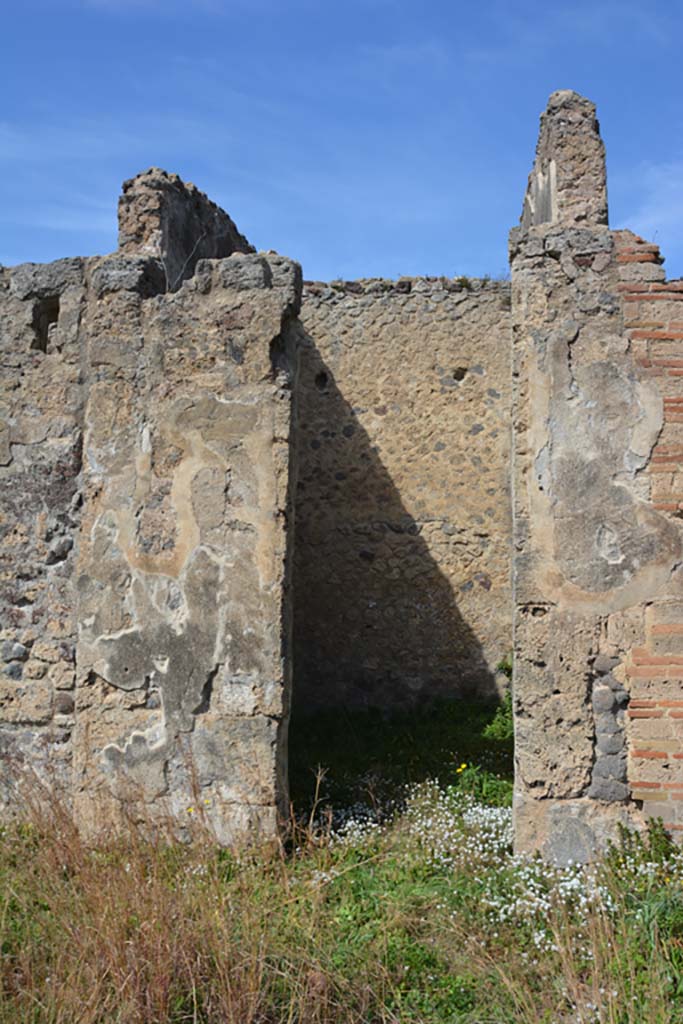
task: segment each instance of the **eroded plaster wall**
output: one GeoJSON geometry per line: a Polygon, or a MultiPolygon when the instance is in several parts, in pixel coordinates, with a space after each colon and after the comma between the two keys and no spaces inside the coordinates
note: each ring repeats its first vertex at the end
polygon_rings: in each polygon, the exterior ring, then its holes
{"type": "Polygon", "coordinates": [[[628,233],[608,229],[604,156],[593,104],[572,92],[554,93],[541,122],[541,133],[521,226],[511,234],[514,377],[514,531],[516,780],[515,829],[518,849],[536,850],[560,860],[586,860],[615,833],[617,823],[641,824],[649,814],[661,814],[672,829],[680,828],[677,794],[683,795],[681,732],[678,723],[682,677],[678,661],[681,627],[681,526],[678,510],[679,383],[677,353],[681,283],[666,284],[657,249],[628,233]]]}
{"type": "Polygon", "coordinates": [[[303,295],[298,264],[274,254],[257,254],[224,212],[179,178],[154,169],[125,184],[120,206],[120,247],[112,256],[0,269],[0,733],[2,800],[11,807],[17,784],[32,772],[65,794],[83,828],[93,833],[127,810],[145,818],[171,814],[180,822],[199,807],[220,840],[227,843],[256,827],[272,833],[287,801],[287,735],[292,670],[299,709],[377,706],[386,711],[434,698],[490,695],[515,632],[516,846],[564,861],[589,859],[623,823],[638,825],[659,814],[673,832],[683,827],[683,282],[666,280],[658,247],[608,225],[604,154],[593,103],[564,90],[550,97],[520,222],[510,237],[512,283],[421,278],[306,284],[303,295]]]}
{"type": "Polygon", "coordinates": [[[3,671],[0,712],[6,782],[18,782],[30,768],[51,784],[59,782],[83,829],[94,832],[116,820],[123,809],[146,818],[171,814],[181,822],[198,809],[224,843],[256,825],[271,833],[286,804],[286,736],[290,680],[288,587],[289,441],[292,390],[296,374],[296,340],[293,329],[302,288],[298,265],[277,255],[255,255],[222,212],[176,178],[154,170],[126,184],[122,205],[122,249],[111,257],[3,270],[2,316],[6,390],[2,453],[3,523],[3,671]],[[205,232],[212,235],[212,259],[196,259],[205,232]],[[131,222],[141,228],[132,245],[131,222]]]}
{"type": "Polygon", "coordinates": [[[301,368],[298,391],[296,533],[294,586],[296,709],[375,706],[386,710],[440,697],[489,696],[496,692],[496,666],[511,649],[510,372],[510,286],[508,282],[420,278],[305,284],[302,308],[301,368]]]}

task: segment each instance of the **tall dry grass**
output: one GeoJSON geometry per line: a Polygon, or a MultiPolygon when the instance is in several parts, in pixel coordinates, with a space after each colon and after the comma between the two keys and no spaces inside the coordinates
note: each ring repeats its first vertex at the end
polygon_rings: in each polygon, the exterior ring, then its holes
{"type": "Polygon", "coordinates": [[[59,802],[27,801],[25,817],[0,833],[0,1024],[452,1024],[670,1024],[683,1021],[683,866],[675,854],[632,848],[604,863],[599,881],[584,885],[580,873],[553,873],[538,862],[520,863],[507,850],[507,812],[427,786],[409,798],[407,809],[385,825],[349,823],[341,835],[313,816],[302,828],[293,821],[287,840],[235,851],[217,849],[199,818],[193,824],[193,842],[180,842],[172,827],[139,823],[95,845],[85,842],[59,802]]]}

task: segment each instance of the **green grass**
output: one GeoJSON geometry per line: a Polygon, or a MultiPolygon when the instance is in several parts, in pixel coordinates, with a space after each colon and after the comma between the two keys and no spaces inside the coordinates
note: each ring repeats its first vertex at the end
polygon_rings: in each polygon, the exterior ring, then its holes
{"type": "Polygon", "coordinates": [[[299,763],[298,807],[309,816],[315,789],[311,769],[319,762],[328,767],[327,788],[363,805],[354,816],[337,807],[335,827],[324,813],[303,825],[293,820],[287,842],[229,851],[216,848],[198,820],[193,844],[177,843],[169,830],[159,830],[153,842],[134,831],[94,849],[84,845],[62,808],[53,805],[0,833],[0,1024],[480,1024],[683,1024],[683,859],[656,822],[643,838],[625,833],[595,869],[560,869],[510,853],[510,738],[486,739],[506,733],[504,708],[458,705],[390,721],[370,715],[298,723],[300,740],[307,734],[316,757],[299,763]],[[394,814],[368,800],[368,776],[394,801],[394,814]]]}

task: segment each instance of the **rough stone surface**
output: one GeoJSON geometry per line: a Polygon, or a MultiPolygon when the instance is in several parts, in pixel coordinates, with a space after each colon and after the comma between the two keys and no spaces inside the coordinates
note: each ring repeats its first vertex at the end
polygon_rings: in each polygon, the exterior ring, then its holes
{"type": "Polygon", "coordinates": [[[175,291],[185,279],[192,276],[197,262],[204,258],[224,258],[236,252],[255,252],[245,237],[240,234],[230,217],[193,185],[183,182],[178,176],[156,168],[151,169],[125,182],[119,204],[119,253],[147,254],[161,263],[166,290],[175,291]]]}
{"type": "Polygon", "coordinates": [[[570,90],[559,90],[551,95],[547,108],[541,118],[535,164],[529,178],[521,222],[524,230],[536,225],[551,224],[608,224],[606,172],[604,146],[600,137],[595,105],[585,98],[570,90]]]}
{"type": "MultiPolygon", "coordinates": [[[[514,402],[514,525],[516,781],[516,842],[520,849],[538,849],[560,860],[588,858],[625,821],[639,824],[654,798],[660,807],[680,776],[680,740],[674,736],[676,700],[660,703],[672,691],[664,686],[653,700],[642,700],[641,679],[654,687],[659,673],[670,679],[676,663],[682,609],[670,603],[680,591],[681,530],[674,502],[665,500],[677,488],[656,483],[674,480],[679,458],[677,427],[667,430],[680,384],[659,378],[643,342],[665,337],[669,356],[675,298],[683,296],[680,283],[661,284],[659,251],[628,233],[608,230],[604,156],[593,105],[574,93],[554,93],[543,116],[535,166],[530,179],[521,224],[511,235],[514,402]],[[662,736],[643,738],[634,750],[634,733],[655,722],[662,736]],[[659,609],[671,609],[671,626],[658,623],[659,609]],[[634,273],[635,266],[648,268],[642,284],[634,273]],[[654,775],[645,768],[651,757],[660,767],[654,775]],[[656,487],[661,487],[662,502],[651,500],[656,487]],[[659,464],[666,464],[667,476],[661,478],[659,464]]],[[[677,807],[669,802],[668,825],[678,829],[677,807]]],[[[662,358],[656,367],[680,365],[662,358]]]]}
{"type": "Polygon", "coordinates": [[[69,783],[70,737],[68,726],[65,734],[55,717],[54,679],[72,676],[78,630],[73,597],[75,558],[73,543],[81,518],[80,479],[85,388],[82,379],[80,325],[86,294],[84,261],[72,258],[46,266],[32,264],[0,269],[0,482],[0,624],[3,664],[0,668],[0,797],[12,799],[5,784],[20,771],[21,761],[38,769],[48,767],[51,780],[65,788],[69,783]]]}
{"type": "Polygon", "coordinates": [[[435,278],[306,284],[304,289],[297,439],[298,476],[294,580],[296,700],[300,708],[373,705],[385,709],[436,698],[496,693],[496,666],[510,651],[510,344],[509,283],[435,278]]]}
{"type": "Polygon", "coordinates": [[[300,268],[280,256],[226,251],[249,247],[226,216],[200,194],[160,171],[125,184],[121,210],[121,250],[107,258],[1,270],[0,281],[6,457],[3,470],[2,567],[3,631],[0,711],[7,800],[24,765],[64,790],[82,827],[92,833],[116,823],[124,808],[146,820],[169,813],[182,822],[199,809],[221,842],[230,842],[254,825],[271,833],[287,802],[286,734],[290,683],[290,616],[287,599],[291,390],[296,375],[296,337],[292,327],[300,302],[300,268]],[[196,260],[188,251],[193,231],[205,230],[210,251],[221,258],[196,260]]]}
{"type": "Polygon", "coordinates": [[[667,281],[658,248],[630,232],[608,229],[604,152],[592,103],[566,90],[550,96],[518,228],[510,235],[512,282],[408,278],[306,285],[302,316],[299,266],[275,254],[256,254],[228,216],[193,187],[154,169],[123,185],[119,251],[107,257],[0,269],[0,798],[11,808],[14,785],[31,771],[66,794],[82,827],[91,833],[116,824],[123,811],[148,821],[169,813],[181,824],[200,809],[222,843],[256,829],[272,833],[287,801],[287,734],[292,664],[299,707],[406,706],[429,699],[494,693],[495,667],[515,640],[516,847],[566,862],[588,860],[624,825],[660,815],[674,834],[683,831],[683,281],[667,281]]]}

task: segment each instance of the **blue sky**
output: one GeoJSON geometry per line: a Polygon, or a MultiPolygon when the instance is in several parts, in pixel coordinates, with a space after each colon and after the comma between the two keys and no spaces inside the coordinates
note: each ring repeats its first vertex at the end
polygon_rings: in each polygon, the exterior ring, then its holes
{"type": "Polygon", "coordinates": [[[194,182],[222,205],[257,248],[274,249],[300,260],[308,278],[441,274],[500,275],[506,271],[506,232],[517,222],[536,139],[539,115],[553,89],[573,88],[595,100],[607,149],[611,224],[630,227],[662,245],[669,276],[683,276],[683,3],[673,0],[577,0],[549,3],[502,0],[348,0],[344,4],[315,0],[24,0],[3,10],[0,48],[0,264],[112,251],[116,237],[116,201],[122,180],[154,164],[194,182]]]}

